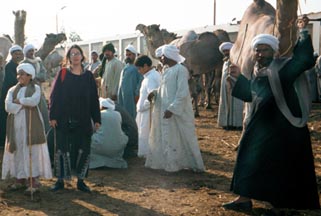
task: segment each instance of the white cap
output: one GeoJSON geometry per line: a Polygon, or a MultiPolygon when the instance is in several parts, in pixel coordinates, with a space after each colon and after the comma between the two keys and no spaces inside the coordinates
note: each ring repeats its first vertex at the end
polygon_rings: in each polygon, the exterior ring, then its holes
{"type": "Polygon", "coordinates": [[[18,71],[16,72],[23,71],[32,76],[32,79],[36,78],[35,77],[35,68],[29,63],[22,63],[18,65],[16,70],[18,71]]]}
{"type": "Polygon", "coordinates": [[[134,46],[130,44],[124,49],[127,50],[137,55],[138,53],[134,47],[134,46]]]}
{"type": "Polygon", "coordinates": [[[220,52],[223,54],[223,51],[226,50],[230,50],[232,48],[233,44],[234,43],[228,42],[223,42],[219,47],[220,52]]]}
{"type": "Polygon", "coordinates": [[[272,35],[268,34],[260,34],[256,36],[252,39],[251,45],[252,43],[252,49],[255,49],[258,44],[265,44],[270,46],[274,51],[278,51],[279,47],[279,42],[278,38],[272,35]]]}
{"type": "Polygon", "coordinates": [[[27,52],[32,49],[35,49],[35,46],[32,44],[28,44],[23,48],[23,52],[26,57],[27,52]]]}
{"type": "Polygon", "coordinates": [[[14,45],[9,49],[9,53],[13,53],[15,51],[22,51],[22,48],[18,45],[14,45]]]}

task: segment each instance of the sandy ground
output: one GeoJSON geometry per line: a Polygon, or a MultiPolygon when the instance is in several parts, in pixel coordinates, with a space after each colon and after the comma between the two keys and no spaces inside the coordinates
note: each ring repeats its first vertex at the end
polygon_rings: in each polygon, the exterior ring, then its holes
{"type": "MultiPolygon", "coordinates": [[[[7,188],[11,181],[0,181],[0,215],[105,215],[124,215],[151,216],[158,215],[162,216],[175,215],[262,215],[268,212],[269,207],[265,202],[254,201],[254,209],[250,212],[238,212],[225,210],[221,207],[222,203],[232,200],[235,196],[229,192],[229,188],[236,155],[235,147],[240,136],[241,131],[226,131],[216,127],[216,120],[217,106],[213,105],[215,109],[210,111],[200,108],[201,117],[196,119],[196,123],[198,139],[206,169],[205,173],[194,173],[190,171],[183,171],[171,173],[144,168],[144,159],[136,158],[129,159],[129,169],[112,169],[106,168],[91,170],[86,182],[92,190],[91,195],[76,190],[76,179],[72,180],[70,186],[65,190],[54,193],[48,190],[55,180],[41,180],[42,186],[39,193],[35,194],[32,201],[30,195],[25,195],[23,190],[12,191],[7,188]]],[[[321,191],[321,104],[314,104],[309,123],[312,138],[318,185],[321,191]]],[[[305,211],[283,210],[280,215],[321,215],[321,211],[305,211]]],[[[1,158],[4,153],[0,152],[1,158]]]]}

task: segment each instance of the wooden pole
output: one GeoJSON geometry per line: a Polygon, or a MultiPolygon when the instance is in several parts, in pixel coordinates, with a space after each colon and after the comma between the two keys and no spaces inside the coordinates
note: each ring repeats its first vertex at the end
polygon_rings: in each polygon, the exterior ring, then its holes
{"type": "Polygon", "coordinates": [[[213,25],[216,25],[216,0],[214,0],[214,7],[213,20],[213,25]]]}
{"type": "Polygon", "coordinates": [[[149,120],[149,128],[151,128],[152,122],[152,116],[153,104],[151,100],[150,103],[150,108],[149,112],[150,110],[149,115],[150,119],[149,120]]]}
{"type": "Polygon", "coordinates": [[[31,135],[32,119],[32,114],[31,109],[32,109],[30,106],[29,111],[29,126],[28,131],[29,135],[28,139],[29,145],[29,160],[30,164],[29,162],[30,168],[29,166],[30,172],[30,190],[31,200],[33,200],[33,186],[32,169],[32,146],[31,135]]]}

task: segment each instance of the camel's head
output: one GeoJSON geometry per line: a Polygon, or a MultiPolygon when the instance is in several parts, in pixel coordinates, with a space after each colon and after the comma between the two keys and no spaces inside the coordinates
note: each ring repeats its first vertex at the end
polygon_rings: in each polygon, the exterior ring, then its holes
{"type": "Polygon", "coordinates": [[[46,34],[46,36],[45,41],[53,43],[58,44],[62,42],[67,40],[67,38],[65,34],[66,33],[60,33],[56,34],[50,33],[51,34],[46,34]]]}
{"type": "Polygon", "coordinates": [[[160,25],[154,24],[147,26],[143,24],[139,24],[136,26],[136,30],[139,30],[145,37],[147,45],[149,48],[150,53],[153,55],[156,49],[161,46],[165,44],[167,44],[176,39],[176,34],[172,33],[169,33],[167,30],[163,29],[159,29],[160,25]]]}
{"type": "Polygon", "coordinates": [[[135,30],[139,30],[140,32],[144,34],[144,30],[146,26],[143,24],[139,24],[137,25],[135,30]]]}

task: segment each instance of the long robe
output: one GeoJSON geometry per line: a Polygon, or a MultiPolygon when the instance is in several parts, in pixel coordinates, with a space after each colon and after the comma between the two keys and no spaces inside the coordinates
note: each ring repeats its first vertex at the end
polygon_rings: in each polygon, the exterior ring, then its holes
{"type": "MultiPolygon", "coordinates": [[[[14,122],[16,146],[16,151],[12,153],[6,150],[4,152],[3,160],[2,165],[2,179],[5,179],[9,177],[14,177],[18,179],[26,178],[30,178],[30,157],[29,153],[30,151],[28,143],[27,134],[26,115],[25,110],[22,106],[29,106],[34,107],[38,105],[40,100],[41,94],[40,86],[36,85],[36,90],[32,97],[25,97],[26,87],[22,87],[17,94],[17,98],[21,104],[13,103],[13,94],[15,86],[9,89],[5,102],[6,106],[6,112],[14,114],[14,122]]],[[[51,166],[47,144],[46,142],[42,144],[38,144],[32,145],[31,149],[32,163],[32,177],[37,177],[52,178],[52,173],[51,166]]],[[[43,124],[42,117],[38,107],[38,113],[43,124]]],[[[38,133],[45,133],[44,128],[38,133]]],[[[7,149],[8,142],[4,148],[7,149]]]]}
{"type": "MultiPolygon", "coordinates": [[[[293,126],[284,116],[277,105],[267,76],[254,76],[252,80],[247,80],[242,74],[238,79],[232,93],[236,97],[242,99],[247,102],[251,102],[251,111],[248,123],[241,138],[231,186],[233,192],[242,196],[269,202],[276,208],[313,209],[320,207],[317,187],[311,143],[309,130],[307,126],[299,127],[293,126]]],[[[302,115],[297,95],[293,83],[303,72],[313,66],[313,51],[311,39],[309,38],[304,40],[300,40],[294,50],[293,57],[278,71],[271,71],[279,74],[283,91],[287,104],[294,116],[299,117],[302,115]]],[[[264,68],[260,70],[270,70],[264,68]]]]}
{"type": "Polygon", "coordinates": [[[0,65],[0,96],[1,94],[2,88],[4,80],[4,76],[5,70],[4,72],[4,67],[1,67],[0,65]]]}
{"type": "Polygon", "coordinates": [[[128,137],[129,138],[125,149],[124,156],[125,158],[138,156],[137,155],[138,141],[138,130],[136,122],[132,117],[123,107],[118,104],[116,104],[115,107],[115,111],[119,112],[121,116],[122,120],[122,124],[121,125],[122,129],[124,132],[128,137]]]}
{"type": "Polygon", "coordinates": [[[224,63],[222,71],[221,86],[220,93],[219,105],[218,114],[218,126],[223,127],[242,127],[243,117],[243,101],[239,99],[232,96],[232,89],[231,85],[227,79],[228,77],[228,68],[230,64],[230,60],[228,60],[224,62],[224,63]]]}
{"type": "Polygon", "coordinates": [[[154,169],[162,169],[166,171],[173,172],[185,169],[191,169],[195,171],[204,171],[204,166],[197,139],[195,130],[194,117],[188,83],[188,71],[182,64],[177,64],[168,68],[163,72],[160,86],[155,94],[155,104],[152,116],[152,124],[149,142],[150,152],[147,154],[145,166],[154,169]],[[167,119],[162,118],[166,109],[174,114],[169,118],[167,119]]]}
{"type": "Polygon", "coordinates": [[[143,77],[138,71],[136,67],[132,64],[127,64],[124,68],[121,73],[119,84],[117,100],[118,104],[120,105],[129,112],[131,116],[135,119],[136,117],[136,103],[135,98],[139,96],[139,93],[143,77]]]}
{"type": "Polygon", "coordinates": [[[151,92],[159,87],[161,78],[159,72],[158,72],[154,69],[153,69],[144,74],[144,78],[141,84],[140,92],[140,96],[136,106],[137,108],[137,113],[136,120],[138,128],[139,139],[138,144],[138,156],[141,157],[146,157],[147,154],[149,150],[149,142],[148,144],[151,123],[150,122],[150,111],[151,113],[150,107],[150,103],[147,98],[149,94],[151,92]]]}
{"type": "Polygon", "coordinates": [[[101,97],[108,98],[112,98],[113,96],[117,96],[119,83],[121,71],[124,67],[122,62],[115,57],[109,61],[106,62],[105,68],[101,82],[101,97]]]}
{"type": "Polygon", "coordinates": [[[102,123],[100,128],[92,135],[91,140],[91,148],[90,163],[89,168],[107,167],[114,168],[127,168],[127,162],[123,158],[124,150],[128,141],[128,138],[122,130],[121,127],[121,116],[119,112],[107,109],[101,111],[101,119],[102,123]]]}

